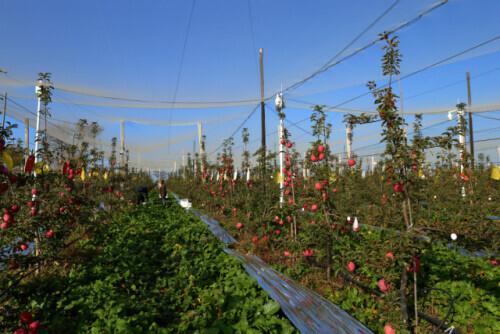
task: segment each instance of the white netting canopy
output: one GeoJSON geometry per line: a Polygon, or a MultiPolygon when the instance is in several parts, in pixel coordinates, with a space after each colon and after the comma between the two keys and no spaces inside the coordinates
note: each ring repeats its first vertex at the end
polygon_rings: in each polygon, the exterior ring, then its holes
{"type": "MultiPolygon", "coordinates": [[[[401,99],[400,109],[410,123],[417,112],[424,115],[424,134],[438,134],[454,123],[446,118],[458,102],[467,102],[466,72],[470,72],[472,88],[472,107],[466,110],[473,112],[478,152],[490,155],[493,161],[500,160],[497,154],[500,101],[497,94],[500,83],[500,30],[496,18],[500,5],[496,0],[474,1],[408,0],[388,0],[372,2],[300,2],[251,0],[244,4],[229,6],[221,0],[207,2],[183,1],[148,3],[125,0],[117,4],[91,0],[84,3],[35,3],[28,7],[4,2],[0,8],[0,30],[15,32],[4,36],[0,64],[0,90],[7,93],[7,120],[19,123],[18,137],[22,138],[22,124],[26,118],[32,128],[36,122],[36,102],[35,88],[38,72],[51,72],[54,89],[47,129],[49,135],[67,143],[73,143],[78,119],[98,123],[103,129],[94,143],[109,155],[113,136],[120,142],[122,123],[132,166],[168,170],[181,163],[188,153],[199,152],[200,125],[206,140],[208,159],[214,159],[221,149],[221,142],[233,134],[235,141],[235,155],[239,157],[242,149],[241,130],[248,127],[250,134],[249,150],[253,152],[260,147],[260,115],[259,48],[263,48],[267,134],[267,145],[270,150],[276,150],[278,117],[273,105],[274,95],[282,90],[285,102],[286,124],[300,152],[304,152],[312,138],[308,120],[312,105],[324,105],[333,128],[331,145],[334,152],[342,154],[345,150],[345,126],[342,120],[344,114],[375,113],[373,99],[365,84],[375,79],[380,87],[386,84],[380,70],[381,46],[378,35],[387,30],[400,36],[403,57],[400,76],[394,80],[393,85],[401,99]],[[42,17],[47,34],[41,33],[39,21],[42,17]]],[[[353,148],[358,155],[367,157],[382,152],[378,123],[356,127],[353,148]]]]}

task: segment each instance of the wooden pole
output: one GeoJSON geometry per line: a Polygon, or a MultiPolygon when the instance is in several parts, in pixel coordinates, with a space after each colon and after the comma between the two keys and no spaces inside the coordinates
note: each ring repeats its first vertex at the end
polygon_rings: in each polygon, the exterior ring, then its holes
{"type": "Polygon", "coordinates": [[[24,123],[25,127],[24,132],[25,153],[26,159],[29,154],[29,119],[27,118],[25,118],[24,123]]]}
{"type": "Polygon", "coordinates": [[[263,52],[264,54],[263,48],[259,48],[259,57],[260,79],[260,92],[261,100],[260,105],[261,103],[261,145],[263,160],[264,169],[265,165],[266,147],[266,129],[265,112],[265,108],[264,85],[264,73],[263,56],[263,52]]]}
{"type": "Polygon", "coordinates": [[[123,119],[120,123],[120,146],[121,164],[122,169],[125,165],[125,125],[123,119]]]}
{"type": "Polygon", "coordinates": [[[471,168],[474,169],[475,163],[474,143],[473,126],[473,122],[471,108],[471,102],[472,104],[471,96],[470,75],[469,71],[466,74],[467,85],[468,105],[469,134],[470,153],[471,157],[471,168]]]}

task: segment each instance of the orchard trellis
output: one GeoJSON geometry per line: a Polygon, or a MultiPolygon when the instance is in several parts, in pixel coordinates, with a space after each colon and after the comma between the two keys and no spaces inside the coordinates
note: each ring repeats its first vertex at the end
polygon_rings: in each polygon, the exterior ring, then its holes
{"type": "MultiPolygon", "coordinates": [[[[475,162],[474,143],[489,142],[498,143],[499,138],[473,140],[472,115],[499,110],[499,104],[471,106],[470,77],[467,71],[468,104],[460,103],[451,111],[433,107],[421,113],[401,110],[402,91],[395,83],[449,62],[500,39],[496,36],[404,74],[400,72],[401,57],[397,33],[449,2],[442,0],[358,48],[348,52],[371,27],[394,8],[396,1],[332,58],[311,73],[266,98],[264,89],[263,52],[260,48],[260,98],[217,101],[176,101],[182,65],[179,72],[173,101],[146,99],[68,88],[49,73],[40,73],[35,88],[37,103],[36,114],[19,102],[25,98],[5,93],[3,97],[2,127],[0,133],[0,207],[3,211],[0,227],[0,283],[7,288],[0,291],[0,321],[35,331],[39,328],[44,307],[28,300],[17,301],[14,289],[54,271],[67,274],[73,263],[72,252],[79,241],[97,237],[114,216],[132,208],[134,189],[152,187],[151,171],[160,178],[168,177],[169,189],[190,199],[197,208],[218,219],[238,241],[233,247],[258,256],[343,308],[378,333],[426,333],[440,329],[445,333],[478,332],[499,332],[497,292],[499,231],[497,227],[500,168],[484,157],[475,162]],[[382,80],[368,83],[368,91],[331,105],[294,100],[294,91],[314,78],[379,43],[383,43],[382,80]],[[196,121],[172,121],[172,113],[166,118],[149,118],[136,111],[234,108],[248,105],[252,110],[215,116],[210,120],[191,115],[196,121]],[[137,112],[133,116],[101,114],[75,121],[57,119],[54,103],[100,108],[104,107],[137,112]],[[126,123],[148,127],[160,126],[168,130],[180,126],[196,129],[192,132],[144,143],[145,137],[125,141],[126,123]],[[423,116],[447,114],[452,124],[438,135],[427,135],[426,129],[447,124],[443,121],[423,126],[423,116]],[[381,129],[381,142],[355,148],[355,144],[378,136],[359,137],[355,131],[379,125],[381,129]],[[265,110],[274,99],[277,118],[277,131],[266,132],[265,110]],[[344,115],[345,137],[338,146],[332,137],[342,132],[328,115],[332,111],[344,115]],[[375,110],[347,109],[345,105],[367,96],[374,99],[375,110]],[[249,121],[261,107],[261,137],[251,135],[249,121]],[[25,142],[15,141],[13,119],[25,124],[25,142]],[[170,148],[194,139],[193,150],[182,148],[182,166],[178,151],[171,153],[170,148]],[[291,111],[305,108],[312,113],[302,120],[292,120],[291,111]],[[233,129],[225,124],[243,117],[243,121],[220,143],[221,137],[233,129]],[[30,149],[29,125],[35,125],[34,151],[30,149]],[[305,134],[310,142],[305,150],[299,137],[294,129],[305,134]],[[64,100],[67,95],[86,96],[81,101],[64,100]],[[119,136],[105,131],[114,126],[119,127],[119,136]],[[28,305],[38,312],[37,317],[26,311],[28,305]],[[364,164],[363,158],[371,158],[371,168],[364,164]],[[378,144],[384,146],[382,152],[374,153],[378,144]],[[213,151],[207,143],[220,144],[213,151]],[[223,131],[216,128],[216,123],[223,123],[223,131]],[[300,125],[308,120],[312,128],[300,125]],[[241,131],[241,145],[235,144],[241,131]]],[[[172,257],[187,250],[177,244],[171,250],[172,257]]],[[[133,288],[120,281],[121,289],[133,288]]],[[[158,291],[167,291],[160,281],[158,291]]]]}
{"type": "MultiPolygon", "coordinates": [[[[332,125],[327,122],[325,106],[314,106],[310,119],[313,141],[303,158],[298,154],[290,132],[286,129],[283,96],[277,95],[275,103],[278,116],[279,164],[272,165],[273,154],[258,162],[267,165],[268,174],[263,177],[258,174],[250,182],[240,183],[234,178],[217,177],[216,182],[206,181],[202,187],[209,195],[191,191],[201,179],[194,177],[170,178],[170,186],[175,191],[192,199],[194,203],[219,218],[236,234],[242,249],[256,253],[268,261],[289,267],[294,274],[308,280],[321,291],[331,284],[338,286],[349,282],[378,297],[377,313],[384,309],[387,313],[373,320],[369,326],[386,332],[428,332],[433,326],[445,332],[460,333],[469,320],[466,315],[458,326],[451,323],[450,313],[431,314],[426,301],[435,292],[429,284],[428,271],[436,269],[434,262],[447,252],[449,257],[455,251],[438,248],[451,237],[452,242],[466,242],[468,247],[488,247],[492,231],[484,213],[493,209],[491,197],[479,207],[474,204],[484,200],[485,193],[497,194],[494,180],[487,181],[495,167],[482,165],[474,172],[470,167],[470,157],[466,152],[464,137],[466,130],[463,104],[457,105],[458,121],[439,136],[423,136],[422,115],[415,116],[411,138],[406,129],[408,125],[398,111],[397,97],[392,88],[392,78],[398,76],[400,62],[399,39],[383,33],[380,38],[385,42],[382,71],[390,84],[379,87],[373,82],[367,83],[374,97],[378,115],[345,115],[348,142],[353,140],[353,128],[360,124],[380,123],[385,151],[381,156],[383,160],[370,171],[364,171],[354,152],[347,146],[347,159],[343,164],[329,146],[332,125]],[[453,220],[442,216],[438,222],[426,207],[433,207],[436,212],[443,212],[441,206],[451,209],[452,205],[463,207],[453,220]],[[437,147],[444,153],[442,163],[430,164],[426,152],[437,147]],[[482,217],[475,215],[477,223],[474,227],[465,222],[455,226],[457,219],[468,219],[472,207],[482,212],[482,217]],[[313,267],[324,272],[324,279],[303,274],[313,267]],[[439,197],[444,192],[454,200],[446,205],[439,197]],[[305,176],[300,178],[300,164],[305,176]],[[482,232],[473,231],[479,226],[482,232]],[[477,190],[482,186],[482,195],[477,190]]],[[[219,177],[234,169],[233,154],[234,140],[225,140],[217,169],[219,177]]],[[[489,249],[492,259],[464,260],[481,262],[493,272],[497,270],[495,256],[498,249],[495,245],[489,249]]],[[[367,312],[352,307],[352,312],[366,319],[367,312]]],[[[451,286],[437,281],[438,286],[448,294],[451,286]]],[[[455,303],[453,295],[442,300],[444,304],[455,303]]],[[[249,135],[245,128],[243,139],[246,151],[249,135]]],[[[341,292],[342,297],[352,300],[353,296],[341,292]]],[[[351,291],[347,285],[341,291],[351,291]]],[[[368,295],[363,303],[370,303],[368,295]]]]}

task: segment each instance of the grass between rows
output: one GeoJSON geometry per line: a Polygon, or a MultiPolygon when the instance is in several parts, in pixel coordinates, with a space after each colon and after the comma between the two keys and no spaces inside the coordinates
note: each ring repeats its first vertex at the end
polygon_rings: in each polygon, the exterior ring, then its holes
{"type": "MultiPolygon", "coordinates": [[[[72,267],[43,274],[22,284],[17,290],[11,301],[12,305],[26,303],[25,309],[33,313],[42,323],[41,333],[292,333],[297,331],[282,314],[278,303],[274,302],[243,269],[239,262],[224,253],[222,243],[217,240],[202,222],[178,206],[172,199],[166,205],[150,204],[135,208],[99,229],[95,235],[78,243],[72,251],[73,260],[72,267]]],[[[17,319],[12,317],[3,329],[8,331],[17,328],[17,319]]]]}

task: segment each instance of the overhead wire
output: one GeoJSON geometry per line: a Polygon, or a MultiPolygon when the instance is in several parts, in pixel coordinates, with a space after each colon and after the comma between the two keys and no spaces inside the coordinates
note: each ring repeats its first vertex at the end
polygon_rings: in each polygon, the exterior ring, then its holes
{"type": "MultiPolygon", "coordinates": [[[[343,48],[335,55],[331,58],[319,69],[300,81],[286,88],[285,88],[284,92],[289,91],[299,86],[323,72],[345,60],[353,56],[362,51],[361,49],[350,54],[338,61],[332,64],[337,58],[356,42],[368,31],[377,23],[391,11],[399,2],[399,0],[396,0],[381,14],[357,35],[343,48]]],[[[396,31],[411,24],[427,14],[436,8],[448,1],[446,0],[442,0],[439,5],[435,5],[428,9],[428,10],[421,13],[415,18],[409,21],[404,24],[399,25],[394,31],[396,31]]],[[[307,130],[305,130],[298,125],[298,123],[292,123],[287,121],[290,125],[298,128],[307,133],[307,130]]],[[[378,38],[363,48],[363,50],[378,42],[381,38],[378,38]]],[[[272,96],[265,99],[268,100],[272,98],[272,96]]],[[[277,133],[275,131],[270,134],[277,133]]]]}
{"type": "MultiPolygon", "coordinates": [[[[256,105],[252,110],[239,126],[236,128],[228,138],[234,137],[235,135],[246,123],[255,113],[255,112],[259,109],[260,105],[256,105]]],[[[212,155],[221,149],[223,145],[223,143],[221,143],[217,148],[208,154],[210,156],[212,155]]]]}
{"type": "MultiPolygon", "coordinates": [[[[403,76],[401,76],[400,81],[406,79],[415,75],[423,72],[443,63],[460,56],[464,54],[479,48],[483,46],[496,41],[500,39],[500,34],[494,37],[487,40],[474,45],[473,46],[447,57],[425,66],[421,68],[407,74],[403,76]]],[[[365,96],[366,96],[372,93],[369,91],[346,100],[333,106],[328,106],[325,108],[328,112],[336,109],[365,96]]],[[[295,125],[302,123],[308,120],[310,118],[305,118],[293,123],[295,125]]],[[[383,88],[389,85],[386,84],[379,87],[379,88],[383,88]]],[[[446,110],[441,112],[447,112],[446,110]]],[[[407,111],[406,114],[410,114],[407,111]]]]}
{"type": "MultiPolygon", "coordinates": [[[[183,103],[191,105],[200,104],[198,105],[217,104],[222,104],[227,103],[231,105],[235,103],[241,104],[242,103],[252,104],[259,101],[258,99],[251,99],[227,101],[176,101],[175,95],[173,101],[164,101],[140,99],[134,99],[103,94],[97,94],[89,92],[83,92],[79,90],[64,88],[57,84],[53,86],[57,89],[72,93],[108,99],[132,102],[151,103],[183,104],[183,103]]],[[[372,46],[381,40],[378,37],[369,43],[336,61],[332,63],[328,62],[326,63],[317,70],[303,79],[291,85],[283,90],[287,92],[294,89],[323,72],[356,55],[372,46]]],[[[394,28],[387,31],[387,33],[391,34],[396,32],[411,25],[430,13],[448,2],[448,0],[440,0],[411,19],[399,24],[399,25],[394,28]]],[[[394,8],[397,2],[395,2],[378,17],[354,39],[352,43],[358,40],[360,35],[364,34],[368,30],[389,12],[394,8]]],[[[192,13],[194,9],[194,4],[196,0],[193,0],[193,5],[191,9],[190,16],[187,29],[189,30],[191,25],[192,13]]],[[[274,94],[265,99],[267,100],[271,99],[274,95],[274,94]]],[[[184,57],[181,57],[181,68],[184,57]]],[[[186,33],[186,37],[188,37],[188,33],[186,33]]]]}
{"type": "MultiPolygon", "coordinates": [[[[352,52],[347,55],[336,61],[327,63],[315,71],[304,78],[289,86],[282,91],[287,92],[297,88],[318,75],[341,63],[350,58],[351,58],[381,41],[379,36],[362,47],[352,52]]],[[[400,24],[394,28],[385,32],[388,34],[392,34],[398,31],[411,25],[430,13],[439,8],[448,2],[448,0],[442,0],[437,2],[432,5],[427,9],[421,12],[416,16],[411,19],[400,24]]]]}
{"type": "MultiPolygon", "coordinates": [[[[418,69],[405,75],[401,76],[400,81],[404,80],[418,74],[442,64],[467,53],[477,49],[481,47],[494,42],[500,39],[500,35],[497,35],[492,38],[474,45],[473,46],[459,52],[418,69]]],[[[372,93],[369,91],[352,98],[351,98],[332,107],[327,107],[330,109],[337,108],[352,102],[372,93]]],[[[388,87],[388,84],[385,84],[381,86],[378,89],[388,87]]]]}
{"type": "MultiPolygon", "coordinates": [[[[190,33],[192,20],[196,3],[196,0],[192,0],[191,7],[189,15],[186,29],[182,48],[179,69],[177,74],[175,86],[173,95],[172,108],[175,108],[176,101],[182,73],[184,62],[187,45],[190,33]]],[[[172,112],[170,109],[169,116],[169,124],[172,120],[172,112]]],[[[168,133],[170,139],[170,130],[168,133]]]]}
{"type": "Polygon", "coordinates": [[[493,120],[500,121],[500,118],[499,117],[495,117],[487,116],[480,114],[475,114],[475,116],[476,116],[487,119],[493,120]]]}
{"type": "MultiPolygon", "coordinates": [[[[462,83],[466,82],[466,79],[462,79],[453,82],[427,90],[424,91],[410,96],[405,98],[405,100],[407,100],[411,99],[425,95],[454,86],[462,83]]],[[[491,73],[500,70],[500,66],[486,71],[470,77],[472,78],[470,79],[475,79],[491,73]]]]}

